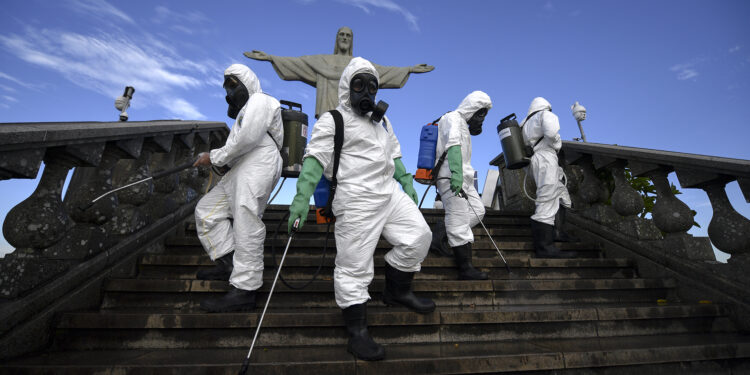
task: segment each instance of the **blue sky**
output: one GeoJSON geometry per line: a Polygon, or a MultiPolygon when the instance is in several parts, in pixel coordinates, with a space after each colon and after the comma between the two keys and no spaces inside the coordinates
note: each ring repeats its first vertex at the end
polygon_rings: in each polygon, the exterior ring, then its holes
{"type": "MultiPolygon", "coordinates": [[[[68,0],[56,1],[4,1],[0,22],[0,122],[75,121],[116,121],[118,114],[112,104],[127,84],[137,88],[129,114],[132,121],[175,118],[229,122],[221,85],[223,69],[232,63],[245,63],[259,75],[263,90],[280,99],[300,102],[313,123],[315,89],[302,83],[281,81],[269,63],[246,59],[241,53],[255,49],[281,56],[332,53],[336,30],[343,25],[354,29],[354,54],[383,65],[402,66],[426,63],[437,67],[431,73],[411,75],[403,90],[381,90],[377,97],[390,103],[388,113],[402,146],[406,168],[415,169],[420,126],[455,108],[464,96],[475,89],[487,92],[494,102],[481,135],[474,138],[473,166],[479,171],[481,187],[491,160],[502,150],[493,127],[508,113],[525,114],[533,96],[545,96],[561,119],[561,136],[567,140],[580,136],[569,107],[577,100],[589,110],[584,126],[588,141],[735,158],[750,159],[747,105],[750,95],[750,1],[446,1],[338,0],[256,1],[118,1],[68,0]]],[[[0,220],[36,187],[36,181],[0,181],[0,220]]],[[[704,236],[712,211],[703,191],[686,189],[680,198],[699,213],[697,219],[703,228],[690,232],[704,236]]],[[[743,199],[735,182],[727,186],[731,201],[740,213],[750,218],[750,207],[743,199]]],[[[289,203],[294,191],[294,181],[286,183],[275,203],[289,203]]],[[[0,242],[0,254],[9,250],[4,240],[0,242]]]]}

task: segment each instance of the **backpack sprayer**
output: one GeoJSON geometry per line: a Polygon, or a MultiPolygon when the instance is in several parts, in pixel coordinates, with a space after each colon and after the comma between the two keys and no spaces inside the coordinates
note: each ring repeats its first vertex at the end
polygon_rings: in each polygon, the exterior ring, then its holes
{"type": "Polygon", "coordinates": [[[437,176],[447,154],[445,151],[435,164],[438,133],[438,124],[440,117],[434,121],[422,127],[420,135],[420,146],[418,156],[417,170],[414,177],[415,181],[421,184],[428,185],[418,206],[420,209],[431,186],[436,184],[437,176]]]}
{"type": "MultiPolygon", "coordinates": [[[[531,157],[534,152],[532,146],[525,145],[522,130],[517,121],[515,113],[512,113],[501,120],[500,124],[497,127],[498,135],[500,139],[507,168],[512,170],[524,168],[530,164],[531,157]]],[[[538,200],[530,196],[527,191],[526,182],[528,176],[527,172],[524,177],[523,186],[523,191],[527,199],[537,203],[542,203],[546,200],[538,200]]],[[[563,171],[564,185],[567,185],[567,177],[563,171]]],[[[542,141],[542,136],[534,145],[534,147],[542,141]]],[[[533,116],[535,112],[527,117],[533,116]]]]}
{"type": "Polygon", "coordinates": [[[288,106],[288,108],[281,108],[281,114],[284,130],[284,135],[281,149],[280,149],[282,160],[282,170],[281,175],[283,179],[276,192],[270,199],[267,204],[271,204],[280,191],[288,177],[297,178],[302,170],[302,163],[307,140],[308,124],[308,116],[302,110],[301,104],[284,100],[279,100],[280,104],[288,106]],[[299,110],[294,110],[295,106],[299,110]]]}

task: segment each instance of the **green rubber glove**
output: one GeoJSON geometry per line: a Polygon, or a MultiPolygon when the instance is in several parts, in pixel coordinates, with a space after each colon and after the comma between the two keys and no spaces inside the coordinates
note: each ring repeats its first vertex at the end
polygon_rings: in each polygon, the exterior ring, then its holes
{"type": "Polygon", "coordinates": [[[309,201],[323,173],[323,168],[319,161],[313,157],[307,157],[304,161],[296,186],[297,192],[290,206],[290,212],[288,224],[288,233],[291,233],[292,227],[295,220],[300,219],[297,229],[301,229],[307,217],[309,210],[309,201]]]}
{"type": "Polygon", "coordinates": [[[395,166],[394,179],[398,181],[402,187],[403,191],[418,205],[418,195],[413,186],[413,179],[411,174],[407,172],[405,167],[400,158],[396,158],[394,161],[395,166]]]}
{"type": "Polygon", "coordinates": [[[461,145],[454,145],[448,149],[446,157],[449,163],[449,168],[451,172],[450,183],[450,189],[455,193],[453,194],[458,194],[462,188],[463,182],[462,158],[461,149],[461,145]]]}

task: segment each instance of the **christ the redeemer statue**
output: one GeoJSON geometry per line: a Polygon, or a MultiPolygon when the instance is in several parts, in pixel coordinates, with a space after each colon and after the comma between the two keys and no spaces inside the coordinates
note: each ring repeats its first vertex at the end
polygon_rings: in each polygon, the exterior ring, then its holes
{"type": "MultiPolygon", "coordinates": [[[[352,58],[353,35],[351,28],[343,27],[338,30],[333,54],[308,55],[297,57],[285,57],[269,55],[261,51],[244,52],[244,55],[249,58],[262,61],[270,61],[280,78],[284,80],[298,80],[315,87],[317,92],[315,117],[317,118],[323,113],[336,108],[338,103],[338,85],[341,74],[352,58]]],[[[373,63],[380,77],[379,88],[401,88],[407,81],[410,73],[424,73],[434,70],[433,66],[422,64],[409,67],[395,67],[378,65],[373,63]]]]}

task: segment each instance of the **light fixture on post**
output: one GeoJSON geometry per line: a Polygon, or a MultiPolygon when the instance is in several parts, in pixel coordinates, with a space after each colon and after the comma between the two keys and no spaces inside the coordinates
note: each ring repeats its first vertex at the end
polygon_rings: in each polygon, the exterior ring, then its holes
{"type": "Polygon", "coordinates": [[[586,119],[586,108],[580,104],[576,101],[574,105],[571,106],[571,109],[573,116],[576,120],[581,134],[581,138],[583,142],[587,142],[585,134],[582,127],[581,122],[586,119]]]}

